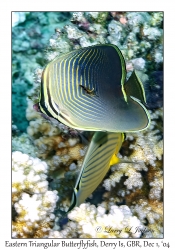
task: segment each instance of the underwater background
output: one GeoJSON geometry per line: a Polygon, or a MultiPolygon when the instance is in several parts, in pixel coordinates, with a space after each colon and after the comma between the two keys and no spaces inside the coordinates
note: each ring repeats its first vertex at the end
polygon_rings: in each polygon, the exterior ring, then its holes
{"type": "MultiPolygon", "coordinates": [[[[12,12],[12,19],[12,237],[17,238],[163,238],[163,232],[163,12],[119,12],[12,12]],[[65,211],[69,208],[73,188],[87,149],[87,144],[83,143],[77,132],[61,124],[57,126],[42,118],[33,108],[33,104],[38,101],[39,89],[42,71],[46,64],[57,56],[82,47],[110,43],[118,46],[125,59],[128,78],[133,70],[136,70],[145,88],[147,103],[151,118],[151,124],[146,131],[135,133],[127,133],[118,157],[138,162],[142,161],[143,165],[124,163],[113,166],[107,174],[104,180],[86,201],[66,215],[65,211]],[[110,225],[114,230],[106,230],[110,225]],[[101,230],[97,229],[100,225],[101,230]]],[[[92,134],[87,132],[86,136],[90,142],[92,134]]]]}

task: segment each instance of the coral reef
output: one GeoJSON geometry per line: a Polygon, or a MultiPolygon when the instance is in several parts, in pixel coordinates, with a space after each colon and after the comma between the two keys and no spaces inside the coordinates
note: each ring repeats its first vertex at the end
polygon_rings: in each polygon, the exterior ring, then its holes
{"type": "Polygon", "coordinates": [[[55,218],[54,211],[58,197],[56,189],[52,191],[48,190],[48,184],[47,177],[48,167],[46,163],[41,161],[40,159],[31,157],[18,151],[14,151],[12,155],[12,196],[13,214],[12,233],[12,237],[17,238],[39,238],[46,237],[50,229],[53,225],[54,219],[55,218]]]}
{"type": "Polygon", "coordinates": [[[145,225],[147,225],[148,232],[141,237],[149,238],[153,237],[158,238],[163,238],[163,161],[163,145],[161,124],[163,117],[162,108],[153,112],[150,111],[152,121],[150,127],[145,131],[131,134],[127,133],[126,139],[120,151],[119,157],[124,160],[134,162],[132,163],[122,163],[115,166],[111,167],[111,174],[104,180],[103,185],[107,191],[103,196],[107,202],[114,201],[118,204],[125,204],[129,206],[134,215],[145,225]]]}
{"type": "Polygon", "coordinates": [[[49,168],[48,173],[49,171],[50,185],[51,189],[56,189],[60,194],[60,198],[58,204],[58,208],[63,211],[67,211],[70,205],[70,198],[72,194],[72,189],[74,185],[79,172],[81,168],[85,153],[87,149],[87,145],[83,144],[80,136],[81,132],[77,132],[58,122],[53,121],[44,118],[38,113],[33,109],[32,101],[29,98],[28,103],[28,107],[26,111],[26,116],[29,121],[29,125],[27,129],[28,134],[33,142],[33,146],[35,149],[35,155],[46,162],[49,168]]]}
{"type": "Polygon", "coordinates": [[[157,200],[139,199],[134,206],[131,206],[131,211],[136,215],[139,220],[145,224],[145,221],[147,221],[147,231],[143,236],[143,238],[163,238],[163,203],[157,200]]]}
{"type": "MultiPolygon", "coordinates": [[[[21,133],[23,134],[14,134],[12,137],[12,151],[19,151],[23,153],[27,154],[33,157],[36,157],[37,148],[34,145],[29,135],[25,133],[21,133]]],[[[17,131],[19,131],[18,129],[17,131]]],[[[15,133],[14,131],[13,133],[15,133]]]]}
{"type": "Polygon", "coordinates": [[[163,232],[163,107],[163,12],[64,12],[29,12],[21,16],[17,14],[12,31],[12,47],[13,51],[12,74],[12,115],[13,122],[12,129],[12,186],[12,213],[13,217],[12,228],[12,237],[19,238],[163,238],[163,232]],[[82,130],[78,132],[49,117],[43,116],[33,109],[33,105],[38,102],[42,72],[45,65],[57,56],[75,49],[103,43],[112,43],[119,47],[125,59],[128,78],[133,70],[137,70],[138,75],[143,83],[146,92],[147,104],[151,117],[151,125],[146,131],[135,133],[128,133],[118,156],[127,163],[121,163],[112,167],[101,184],[85,202],[67,214],[68,220],[62,218],[69,207],[73,188],[81,167],[92,133],[84,134],[82,130]],[[127,229],[132,227],[138,228],[137,232],[127,229]],[[101,228],[100,233],[96,228],[101,228]]]}
{"type": "Polygon", "coordinates": [[[12,22],[13,26],[12,31],[12,52],[12,83],[13,81],[12,90],[13,97],[12,100],[12,110],[13,108],[12,117],[13,121],[21,132],[26,132],[26,127],[29,126],[25,116],[27,105],[26,96],[27,98],[27,91],[33,87],[33,74],[36,68],[40,68],[45,65],[44,54],[44,49],[47,44],[49,39],[55,28],[60,28],[67,23],[70,13],[66,12],[12,12],[12,22]]]}
{"type": "MultiPolygon", "coordinates": [[[[27,111],[27,116],[28,120],[32,119],[29,124],[27,130],[28,134],[33,141],[34,145],[37,149],[37,156],[40,158],[45,160],[49,166],[49,171],[54,171],[62,166],[66,169],[73,163],[75,163],[79,166],[81,166],[86,147],[81,143],[77,132],[70,129],[59,122],[55,125],[50,121],[43,118],[35,111],[31,107],[29,104],[27,111]],[[34,120],[34,118],[38,118],[34,120]]],[[[30,102],[31,105],[31,101],[30,102]]]]}
{"type": "Polygon", "coordinates": [[[19,24],[19,23],[23,23],[26,19],[26,14],[27,16],[29,12],[12,12],[12,27],[13,27],[19,24]]]}
{"type": "Polygon", "coordinates": [[[108,206],[108,214],[103,204],[96,207],[87,203],[83,203],[68,214],[68,218],[72,221],[68,222],[65,228],[59,232],[51,230],[49,234],[49,238],[55,238],[59,237],[64,238],[120,238],[126,238],[130,237],[135,238],[139,238],[141,234],[141,229],[144,229],[142,224],[137,217],[132,215],[132,213],[128,207],[124,205],[119,207],[115,205],[108,206]],[[139,228],[140,231],[135,230],[129,231],[130,227],[139,228]]]}
{"type": "MultiPolygon", "coordinates": [[[[143,184],[142,180],[142,175],[138,171],[142,171],[149,172],[153,168],[155,171],[158,167],[162,177],[162,168],[160,162],[162,163],[163,149],[162,133],[157,127],[156,121],[162,118],[162,109],[151,114],[150,110],[151,118],[151,123],[150,127],[146,130],[142,132],[132,133],[127,133],[126,139],[120,151],[124,155],[123,159],[130,161],[134,163],[122,163],[115,166],[111,167],[112,174],[109,178],[104,181],[104,185],[106,190],[110,191],[112,186],[115,186],[115,183],[119,183],[123,175],[128,176],[128,179],[124,183],[129,191],[135,187],[141,188],[143,184]]],[[[154,183],[150,185],[155,186],[154,183]]],[[[122,155],[119,156],[122,158],[122,155]]]]}

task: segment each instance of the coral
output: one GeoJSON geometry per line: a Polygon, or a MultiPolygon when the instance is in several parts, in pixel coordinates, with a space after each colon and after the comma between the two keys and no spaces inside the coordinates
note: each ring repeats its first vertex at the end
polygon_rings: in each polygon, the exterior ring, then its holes
{"type": "MultiPolygon", "coordinates": [[[[135,188],[140,188],[143,186],[142,175],[137,171],[148,171],[148,166],[150,170],[150,165],[156,169],[158,159],[161,162],[163,153],[163,146],[161,137],[160,132],[155,126],[155,119],[159,119],[162,115],[160,112],[156,114],[151,114],[152,120],[150,127],[145,131],[132,134],[128,133],[126,139],[128,140],[127,149],[130,152],[128,157],[125,156],[122,160],[131,161],[134,163],[122,163],[115,166],[111,167],[112,175],[110,175],[109,179],[105,179],[104,184],[103,184],[106,190],[110,191],[112,187],[115,187],[116,183],[120,182],[122,176],[128,176],[124,183],[127,187],[128,191],[135,188]]],[[[126,156],[126,152],[124,152],[124,144],[123,146],[123,152],[126,156]]],[[[162,180],[161,182],[161,188],[162,186],[162,180]]],[[[150,184],[154,186],[156,184],[150,184]]]]}
{"type": "Polygon", "coordinates": [[[142,132],[138,132],[133,134],[127,133],[126,141],[128,138],[130,154],[128,158],[124,157],[128,160],[131,160],[135,162],[139,162],[140,167],[140,171],[143,168],[143,170],[147,170],[147,168],[145,168],[144,169],[143,164],[154,166],[156,166],[158,160],[162,160],[163,150],[162,136],[162,132],[161,125],[158,125],[158,121],[161,122],[162,118],[162,110],[157,111],[153,112],[150,111],[151,117],[151,122],[150,127],[146,130],[142,132]]]}
{"type": "Polygon", "coordinates": [[[48,189],[47,175],[48,167],[46,163],[41,161],[40,159],[31,157],[18,151],[12,152],[12,194],[13,214],[12,233],[12,237],[17,238],[32,238],[46,237],[50,229],[53,225],[54,217],[55,219],[54,211],[58,197],[56,190],[50,191],[48,189]]]}
{"type": "Polygon", "coordinates": [[[28,134],[24,133],[23,133],[19,135],[18,134],[13,136],[12,139],[12,151],[19,151],[25,154],[27,154],[33,157],[36,157],[37,148],[34,145],[34,144],[28,134]]]}
{"type": "Polygon", "coordinates": [[[145,84],[145,88],[146,94],[148,107],[151,109],[155,109],[160,108],[163,106],[163,71],[155,71],[150,74],[149,79],[146,80],[144,86],[145,84]]]}
{"type": "Polygon", "coordinates": [[[143,170],[141,169],[147,170],[147,169],[144,165],[134,164],[119,164],[111,168],[112,172],[113,172],[112,175],[110,175],[109,179],[105,179],[104,182],[103,186],[104,186],[106,190],[110,191],[112,187],[115,187],[116,183],[119,183],[123,175],[128,176],[128,177],[124,183],[124,185],[126,185],[129,190],[132,189],[134,189],[136,187],[141,188],[143,184],[141,174],[136,171],[139,170],[143,170]]]}
{"type": "Polygon", "coordinates": [[[163,21],[163,12],[152,12],[151,15],[152,16],[151,21],[151,25],[154,26],[161,26],[163,21]]]}
{"type": "Polygon", "coordinates": [[[149,23],[151,18],[149,14],[150,13],[142,12],[128,12],[126,16],[127,16],[128,22],[129,25],[133,27],[136,26],[134,27],[139,27],[140,24],[149,23]]]}
{"type": "Polygon", "coordinates": [[[81,38],[84,34],[83,32],[76,27],[72,25],[67,25],[64,27],[67,34],[67,37],[72,40],[81,38]]]}
{"type": "Polygon", "coordinates": [[[108,31],[110,35],[109,37],[108,35],[108,39],[110,43],[117,45],[121,38],[122,26],[121,24],[114,20],[112,20],[108,26],[108,31]],[[114,44],[114,40],[116,41],[114,44]]]}
{"type": "Polygon", "coordinates": [[[82,165],[87,146],[81,143],[77,132],[58,122],[55,125],[52,120],[45,119],[34,110],[32,110],[32,104],[31,100],[28,100],[28,104],[29,104],[26,115],[29,120],[32,119],[29,123],[29,128],[28,126],[27,131],[33,143],[36,150],[36,156],[45,161],[49,167],[48,172],[49,177],[51,181],[49,184],[52,190],[57,190],[60,194],[60,198],[58,204],[58,209],[62,211],[67,211],[70,205],[70,199],[75,182],[82,165]]]}
{"type": "Polygon", "coordinates": [[[146,131],[130,134],[132,133],[126,133],[126,139],[120,151],[119,157],[124,161],[131,161],[134,163],[120,163],[117,165],[111,167],[111,171],[108,177],[104,180],[103,185],[107,192],[103,194],[103,199],[108,203],[125,204],[129,206],[133,214],[147,227],[147,231],[141,236],[144,238],[149,238],[153,237],[158,238],[163,238],[163,205],[162,201],[163,187],[163,169],[162,165],[163,152],[162,129],[162,121],[163,117],[162,108],[153,112],[150,110],[151,120],[151,125],[146,131]]]}
{"type": "Polygon", "coordinates": [[[24,22],[26,19],[26,15],[30,12],[12,12],[12,27],[13,27],[19,24],[20,23],[24,22]]]}
{"type": "Polygon", "coordinates": [[[93,22],[96,23],[103,24],[103,26],[106,22],[108,16],[108,12],[86,12],[86,15],[89,20],[93,23],[93,22]]]}
{"type": "Polygon", "coordinates": [[[68,214],[68,218],[72,221],[67,223],[66,227],[60,232],[52,231],[51,229],[49,236],[50,237],[74,238],[116,238],[137,238],[141,236],[141,231],[132,230],[134,231],[129,231],[129,228],[133,227],[134,228],[138,228],[142,229],[143,225],[142,224],[137,217],[133,215],[131,211],[128,207],[124,205],[119,207],[115,205],[109,206],[109,212],[107,213],[105,208],[102,206],[95,207],[95,206],[88,203],[84,203],[74,209],[68,214]]]}
{"type": "Polygon", "coordinates": [[[156,165],[156,167],[152,167],[152,166],[149,167],[148,176],[149,185],[151,188],[149,194],[149,199],[151,200],[155,199],[156,200],[162,200],[163,184],[163,174],[162,165],[162,161],[159,161],[156,165]]]}
{"type": "Polygon", "coordinates": [[[12,21],[13,25],[12,30],[12,40],[13,38],[12,47],[12,83],[12,92],[13,96],[12,101],[12,107],[13,111],[12,114],[13,120],[15,124],[21,132],[26,132],[26,127],[29,125],[25,117],[25,112],[27,107],[27,103],[26,99],[28,90],[33,87],[33,74],[36,68],[42,68],[45,64],[44,54],[44,49],[48,43],[49,38],[53,32],[54,28],[59,28],[66,24],[69,13],[51,12],[12,12],[12,21]]]}
{"type": "Polygon", "coordinates": [[[110,14],[114,19],[115,20],[120,22],[120,23],[125,25],[128,21],[127,20],[126,16],[126,12],[110,12],[110,14]]]}
{"type": "Polygon", "coordinates": [[[53,162],[57,162],[57,167],[61,164],[65,166],[68,166],[75,161],[77,162],[82,160],[83,156],[82,158],[81,149],[82,151],[84,147],[81,143],[80,145],[78,138],[71,138],[67,140],[67,138],[65,139],[60,135],[56,136],[54,136],[44,137],[44,136],[36,140],[35,139],[35,144],[38,149],[38,155],[43,159],[47,159],[49,156],[48,165],[50,166],[50,170],[54,171],[56,166],[53,162]]]}
{"type": "Polygon", "coordinates": [[[132,59],[131,61],[135,70],[143,70],[145,67],[145,60],[142,58],[134,58],[136,59],[132,59]]]}
{"type": "MultiPolygon", "coordinates": [[[[70,199],[72,194],[72,190],[81,167],[87,147],[86,145],[82,144],[79,135],[76,131],[71,129],[57,121],[44,116],[44,117],[33,109],[33,104],[31,100],[32,99],[28,99],[28,107],[26,111],[26,116],[29,121],[29,125],[27,129],[28,134],[35,148],[36,156],[45,161],[49,168],[48,173],[50,180],[49,186],[53,189],[58,190],[61,195],[58,204],[58,209],[63,211],[67,211],[70,205],[70,199]]],[[[36,84],[33,89],[37,89],[37,84],[40,78],[41,70],[36,70],[39,74],[35,76],[35,80],[36,84]]],[[[30,91],[30,96],[35,91],[30,91]]],[[[81,134],[81,130],[79,133],[81,134]]]]}
{"type": "Polygon", "coordinates": [[[40,159],[31,157],[27,154],[23,154],[20,151],[16,151],[12,153],[12,202],[20,201],[19,200],[22,190],[26,190],[30,193],[39,193],[46,192],[48,188],[48,183],[46,180],[47,177],[45,173],[47,173],[48,169],[48,167],[46,163],[41,161],[40,159]]]}
{"type": "MultiPolygon", "coordinates": [[[[45,160],[50,167],[50,171],[54,171],[54,170],[62,165],[68,168],[70,164],[76,161],[80,167],[84,156],[84,152],[85,146],[81,143],[79,138],[77,132],[72,131],[66,126],[58,122],[57,121],[56,125],[49,121],[41,117],[36,111],[32,111],[29,105],[27,112],[27,119],[37,119],[30,121],[29,126],[27,129],[28,134],[30,135],[37,150],[37,156],[45,160]]],[[[29,104],[31,104],[31,100],[30,102],[29,104]]]]}
{"type": "Polygon", "coordinates": [[[12,136],[16,136],[19,135],[19,130],[15,124],[14,125],[12,120],[12,136]]]}
{"type": "Polygon", "coordinates": [[[28,99],[28,107],[26,113],[27,120],[31,120],[27,129],[27,132],[34,144],[37,149],[37,156],[47,161],[49,166],[52,171],[61,164],[68,167],[72,163],[76,160],[76,162],[82,161],[84,154],[84,150],[85,146],[81,143],[77,132],[71,129],[55,120],[53,121],[44,118],[37,112],[32,108],[32,101],[28,99]]]}
{"type": "MultiPolygon", "coordinates": [[[[40,117],[40,119],[30,121],[29,125],[27,129],[27,132],[31,137],[36,139],[40,137],[41,135],[46,136],[46,135],[51,136],[59,135],[60,133],[60,131],[58,127],[54,126],[52,126],[52,124],[48,122],[44,119],[40,117]]],[[[34,117],[35,116],[31,113],[30,117],[34,117]]]]}
{"type": "Polygon", "coordinates": [[[140,221],[144,223],[146,219],[148,221],[148,225],[147,226],[148,230],[149,231],[144,234],[143,238],[163,238],[163,203],[157,200],[153,200],[139,199],[135,206],[131,206],[131,210],[140,220],[140,221]]]}
{"type": "Polygon", "coordinates": [[[157,29],[157,28],[147,26],[146,24],[143,29],[143,35],[145,36],[150,40],[154,40],[159,39],[162,35],[162,31],[157,29]]]}

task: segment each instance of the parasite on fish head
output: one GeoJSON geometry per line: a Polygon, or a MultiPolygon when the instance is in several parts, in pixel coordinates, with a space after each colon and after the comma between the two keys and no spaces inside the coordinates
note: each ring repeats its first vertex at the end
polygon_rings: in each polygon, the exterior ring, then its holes
{"type": "Polygon", "coordinates": [[[90,89],[85,87],[86,86],[80,85],[78,86],[82,87],[85,91],[85,92],[91,96],[95,96],[96,95],[94,89],[95,88],[90,89]]]}

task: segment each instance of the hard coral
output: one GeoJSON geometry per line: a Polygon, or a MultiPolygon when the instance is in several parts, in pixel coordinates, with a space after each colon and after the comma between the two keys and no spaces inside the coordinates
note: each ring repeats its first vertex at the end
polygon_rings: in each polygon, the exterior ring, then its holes
{"type": "Polygon", "coordinates": [[[163,208],[162,204],[163,184],[163,156],[162,125],[162,115],[163,117],[162,109],[158,109],[153,112],[150,111],[152,121],[150,127],[145,131],[129,134],[131,133],[126,133],[126,139],[120,151],[119,158],[123,157],[122,161],[133,161],[133,163],[122,163],[111,167],[111,171],[108,177],[104,180],[103,185],[108,192],[103,195],[103,199],[108,203],[126,204],[130,207],[132,211],[141,221],[147,227],[147,231],[142,236],[143,238],[158,237],[163,238],[163,208]],[[154,205],[157,204],[157,209],[154,205]]]}
{"type": "Polygon", "coordinates": [[[37,158],[30,157],[26,154],[17,151],[12,153],[12,197],[13,211],[15,211],[13,216],[12,231],[12,237],[17,238],[45,237],[52,226],[55,216],[53,213],[57,202],[59,197],[56,190],[52,191],[48,190],[47,174],[48,168],[47,164],[43,162],[37,158]]]}
{"type": "Polygon", "coordinates": [[[137,238],[141,236],[141,232],[129,231],[129,228],[133,227],[134,228],[138,228],[142,229],[143,227],[142,223],[133,215],[130,209],[126,206],[119,206],[113,205],[109,207],[109,212],[107,213],[106,209],[102,206],[96,207],[87,203],[83,203],[78,207],[74,208],[68,215],[68,218],[72,221],[67,224],[63,230],[59,232],[60,233],[51,231],[49,237],[53,236],[57,236],[65,238],[95,238],[131,238],[129,237],[137,238]]]}
{"type": "Polygon", "coordinates": [[[64,134],[61,134],[61,132],[58,128],[51,125],[50,123],[46,122],[43,123],[41,120],[36,120],[38,121],[34,121],[30,122],[30,126],[28,129],[28,133],[33,136],[37,135],[38,139],[35,139],[34,144],[38,150],[38,156],[46,160],[49,166],[51,171],[55,170],[56,167],[60,166],[60,164],[68,167],[74,160],[78,161],[83,159],[83,156],[81,152],[84,148],[84,145],[79,142],[79,138],[73,136],[73,137],[69,135],[64,137],[64,134]],[[57,157],[57,165],[54,164],[54,163],[57,157]]]}
{"type": "Polygon", "coordinates": [[[163,203],[156,200],[154,200],[140,199],[136,204],[135,206],[131,206],[131,211],[139,218],[142,223],[146,223],[145,222],[146,219],[148,222],[147,228],[149,229],[147,233],[144,236],[143,234],[143,238],[163,238],[163,203]]]}
{"type": "Polygon", "coordinates": [[[20,134],[19,136],[15,135],[12,136],[12,151],[19,151],[25,154],[27,154],[33,157],[36,157],[36,152],[37,150],[29,135],[25,133],[20,134]]]}

